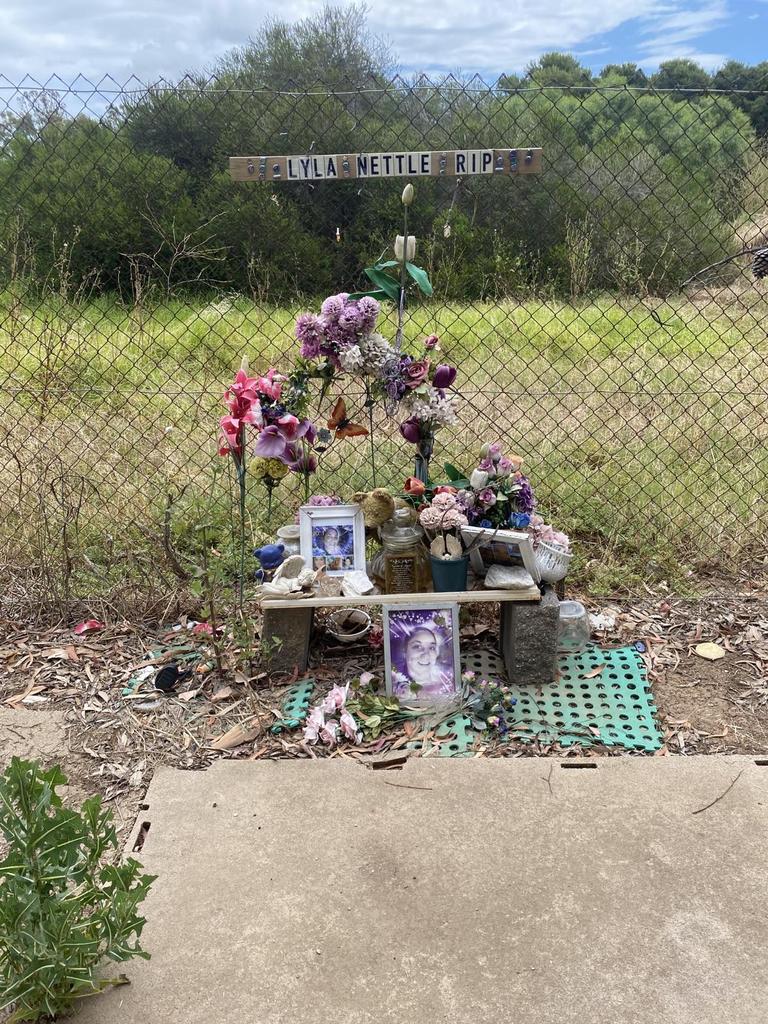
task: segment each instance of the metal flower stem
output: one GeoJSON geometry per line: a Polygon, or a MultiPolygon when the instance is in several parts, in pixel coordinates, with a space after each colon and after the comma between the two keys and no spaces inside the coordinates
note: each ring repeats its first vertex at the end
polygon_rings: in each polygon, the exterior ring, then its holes
{"type": "Polygon", "coordinates": [[[398,311],[398,325],[395,343],[395,347],[398,351],[402,347],[404,318],[405,296],[407,277],[407,270],[406,266],[408,253],[408,206],[404,204],[403,233],[403,258],[400,270],[400,281],[398,311]]]}
{"type": "Polygon", "coordinates": [[[374,427],[373,420],[373,402],[369,380],[366,376],[365,382],[366,400],[366,405],[368,410],[369,426],[369,437],[371,457],[372,479],[373,487],[377,487],[376,478],[375,446],[373,432],[374,427]]]}
{"type": "Polygon", "coordinates": [[[239,606],[241,613],[243,609],[244,591],[245,547],[246,491],[246,447],[245,428],[242,428],[241,447],[240,459],[237,464],[238,472],[240,517],[240,560],[239,583],[239,606]]]}

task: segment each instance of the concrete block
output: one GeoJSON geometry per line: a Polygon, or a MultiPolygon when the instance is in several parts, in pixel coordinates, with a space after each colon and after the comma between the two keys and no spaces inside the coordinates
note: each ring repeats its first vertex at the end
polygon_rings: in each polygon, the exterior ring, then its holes
{"type": "Polygon", "coordinates": [[[501,610],[500,649],[503,655],[509,680],[514,683],[537,684],[551,683],[556,676],[557,643],[559,619],[559,604],[554,588],[547,586],[540,602],[536,604],[502,603],[501,610]]]}
{"type": "Polygon", "coordinates": [[[270,608],[266,601],[263,607],[263,622],[261,634],[262,644],[268,647],[267,663],[271,672],[292,672],[296,667],[300,673],[307,669],[309,648],[313,625],[313,608],[303,606],[297,601],[297,608],[270,608]]]}

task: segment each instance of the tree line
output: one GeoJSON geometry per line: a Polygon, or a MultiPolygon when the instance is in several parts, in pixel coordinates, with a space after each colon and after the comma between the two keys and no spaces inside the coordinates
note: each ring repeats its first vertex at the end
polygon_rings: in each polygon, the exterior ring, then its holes
{"type": "Polygon", "coordinates": [[[273,20],[249,43],[220,59],[212,69],[127,95],[106,109],[72,111],[68,97],[39,92],[0,119],[0,274],[35,287],[44,282],[59,290],[119,290],[127,299],[149,289],[167,294],[229,290],[274,303],[359,286],[361,270],[388,250],[399,225],[401,181],[317,183],[232,183],[227,170],[230,155],[363,152],[543,145],[546,170],[529,178],[418,179],[410,229],[419,239],[419,264],[428,269],[439,297],[464,300],[546,292],[573,296],[595,289],[667,294],[700,267],[734,250],[738,226],[762,213],[766,164],[763,138],[768,130],[768,62],[751,67],[731,62],[712,76],[689,60],[666,62],[650,77],[634,64],[608,64],[597,76],[568,54],[547,53],[521,76],[504,75],[492,86],[452,75],[437,81],[399,75],[392,53],[367,28],[364,8],[331,8],[294,24],[273,20]]]}

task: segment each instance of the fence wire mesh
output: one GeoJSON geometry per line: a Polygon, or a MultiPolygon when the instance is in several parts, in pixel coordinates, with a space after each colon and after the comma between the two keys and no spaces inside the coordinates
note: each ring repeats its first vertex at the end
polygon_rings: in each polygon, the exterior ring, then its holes
{"type": "MultiPolygon", "coordinates": [[[[294,318],[332,293],[364,287],[362,269],[389,250],[401,223],[400,181],[234,183],[227,172],[231,155],[372,152],[543,146],[544,171],[532,176],[417,179],[411,218],[419,259],[435,286],[432,299],[409,301],[405,347],[437,332],[447,360],[459,366],[460,426],[439,435],[435,460],[471,469],[481,443],[496,440],[524,457],[543,514],[575,536],[580,566],[609,584],[637,575],[764,564],[768,531],[766,282],[753,276],[754,252],[768,245],[768,151],[749,113],[768,91],[537,87],[513,89],[472,81],[386,80],[274,92],[220,78],[175,84],[0,81],[0,539],[8,589],[43,579],[61,600],[175,583],[201,555],[200,525],[223,551],[234,529],[231,466],[215,454],[223,391],[245,355],[252,369],[289,368],[297,355],[294,318]]],[[[378,408],[373,436],[333,445],[321,460],[312,490],[348,496],[377,484],[399,488],[412,469],[413,450],[378,408]]],[[[269,518],[265,488],[251,480],[247,519],[255,543],[292,518],[301,499],[300,481],[290,477],[277,488],[269,518]]],[[[351,379],[344,392],[351,416],[367,419],[362,386],[351,379]]],[[[318,398],[318,418],[327,417],[337,392],[318,398]]],[[[390,309],[381,329],[393,338],[397,318],[390,309]]]]}

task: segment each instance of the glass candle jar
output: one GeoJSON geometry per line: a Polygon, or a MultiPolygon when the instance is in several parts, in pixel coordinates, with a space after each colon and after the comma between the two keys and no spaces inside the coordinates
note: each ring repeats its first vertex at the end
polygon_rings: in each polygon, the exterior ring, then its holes
{"type": "Polygon", "coordinates": [[[420,526],[412,523],[410,510],[406,509],[397,509],[393,516],[381,529],[383,547],[379,571],[385,593],[391,594],[423,592],[427,590],[431,579],[428,556],[423,544],[423,532],[420,526]]]}

